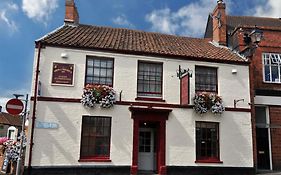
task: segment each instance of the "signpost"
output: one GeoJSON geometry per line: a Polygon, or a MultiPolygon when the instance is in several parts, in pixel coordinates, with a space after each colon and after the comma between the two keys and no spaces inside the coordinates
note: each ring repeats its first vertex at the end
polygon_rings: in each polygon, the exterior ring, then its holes
{"type": "MultiPolygon", "coordinates": [[[[25,125],[25,120],[27,116],[27,108],[28,98],[28,94],[26,94],[26,100],[21,100],[17,98],[19,97],[23,96],[24,95],[15,94],[14,95],[16,98],[14,99],[9,100],[6,105],[6,111],[10,114],[15,115],[19,115],[23,110],[24,108],[24,111],[22,115],[22,123],[20,143],[19,156],[17,160],[16,175],[20,175],[21,173],[22,158],[23,154],[23,149],[25,130],[24,131],[25,125]],[[23,102],[21,101],[25,101],[25,108],[23,102]]],[[[3,165],[5,165],[7,164],[8,163],[4,161],[3,165]]],[[[4,166],[4,170],[3,168],[2,171],[5,171],[5,166],[4,166]]]]}
{"type": "Polygon", "coordinates": [[[11,99],[7,102],[6,107],[6,109],[9,114],[16,115],[20,114],[23,111],[24,107],[24,106],[21,100],[17,99],[11,99]]]}

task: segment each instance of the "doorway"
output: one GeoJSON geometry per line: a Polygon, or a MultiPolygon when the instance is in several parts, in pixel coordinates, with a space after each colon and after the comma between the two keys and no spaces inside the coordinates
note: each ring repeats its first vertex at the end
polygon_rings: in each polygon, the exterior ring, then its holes
{"type": "Polygon", "coordinates": [[[167,174],[166,159],[166,123],[169,113],[173,110],[169,109],[164,109],[137,107],[129,107],[129,109],[132,113],[133,125],[133,144],[132,159],[131,174],[136,175],[143,172],[140,171],[146,171],[146,173],[154,174],[150,171],[153,171],[158,174],[161,175],[167,174]]]}
{"type": "Polygon", "coordinates": [[[269,170],[270,168],[270,161],[269,150],[269,146],[268,129],[266,128],[258,128],[256,129],[257,145],[257,168],[263,170],[269,170]]]}
{"type": "Polygon", "coordinates": [[[256,121],[256,137],[257,157],[257,169],[262,170],[271,170],[272,168],[271,152],[271,148],[270,129],[269,112],[267,107],[265,106],[257,106],[255,107],[256,121]]]}
{"type": "Polygon", "coordinates": [[[156,170],[156,144],[157,146],[156,139],[156,132],[155,128],[140,128],[139,133],[139,145],[138,162],[138,166],[140,171],[148,171],[155,172],[156,170]]]}

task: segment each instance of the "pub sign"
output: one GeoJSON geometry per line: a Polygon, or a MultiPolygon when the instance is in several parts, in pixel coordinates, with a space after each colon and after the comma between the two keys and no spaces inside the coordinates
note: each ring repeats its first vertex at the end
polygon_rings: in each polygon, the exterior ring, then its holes
{"type": "Polygon", "coordinates": [[[52,75],[52,85],[64,85],[73,86],[74,84],[74,64],[60,63],[53,62],[52,75]]]}

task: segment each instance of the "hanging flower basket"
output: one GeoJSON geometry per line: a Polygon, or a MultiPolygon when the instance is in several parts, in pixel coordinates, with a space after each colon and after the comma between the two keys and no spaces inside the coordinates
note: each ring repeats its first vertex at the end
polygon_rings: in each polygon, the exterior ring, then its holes
{"type": "Polygon", "coordinates": [[[82,97],[81,102],[84,106],[92,108],[96,107],[95,106],[95,104],[99,104],[101,108],[109,108],[113,106],[115,102],[115,91],[110,87],[106,85],[86,85],[86,87],[84,88],[82,97]]]}
{"type": "Polygon", "coordinates": [[[214,114],[222,114],[225,110],[225,108],[222,102],[222,98],[217,95],[218,94],[205,92],[199,92],[201,93],[196,93],[194,98],[193,99],[194,105],[194,109],[197,113],[202,114],[209,112],[207,111],[209,110],[214,114]]]}

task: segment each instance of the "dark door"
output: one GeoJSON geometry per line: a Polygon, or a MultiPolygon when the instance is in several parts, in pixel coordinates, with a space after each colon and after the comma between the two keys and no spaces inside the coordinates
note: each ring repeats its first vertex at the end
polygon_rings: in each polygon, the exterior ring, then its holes
{"type": "Polygon", "coordinates": [[[258,128],[256,129],[257,143],[257,168],[260,169],[270,169],[270,165],[269,148],[269,143],[268,132],[268,128],[258,128]]]}

